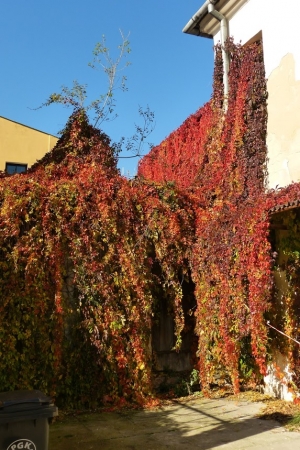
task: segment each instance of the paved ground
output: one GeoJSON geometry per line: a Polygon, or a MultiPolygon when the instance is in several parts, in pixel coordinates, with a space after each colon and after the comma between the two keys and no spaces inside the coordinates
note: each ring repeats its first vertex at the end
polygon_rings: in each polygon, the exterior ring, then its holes
{"type": "Polygon", "coordinates": [[[228,401],[223,399],[213,400],[200,398],[182,403],[177,403],[154,410],[136,411],[126,411],[115,413],[104,412],[99,414],[81,415],[76,418],[72,418],[62,423],[55,423],[50,426],[50,437],[49,450],[99,450],[135,450],[196,449],[207,450],[211,449],[242,450],[254,449],[275,450],[300,450],[300,433],[286,431],[275,421],[258,420],[255,416],[263,405],[258,403],[228,401]]]}

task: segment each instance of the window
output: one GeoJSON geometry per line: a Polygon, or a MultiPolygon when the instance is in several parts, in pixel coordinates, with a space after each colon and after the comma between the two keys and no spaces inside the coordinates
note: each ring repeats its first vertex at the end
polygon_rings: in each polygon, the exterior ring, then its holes
{"type": "Polygon", "coordinates": [[[18,173],[26,172],[27,168],[27,164],[13,163],[6,163],[6,173],[12,175],[18,173]]]}

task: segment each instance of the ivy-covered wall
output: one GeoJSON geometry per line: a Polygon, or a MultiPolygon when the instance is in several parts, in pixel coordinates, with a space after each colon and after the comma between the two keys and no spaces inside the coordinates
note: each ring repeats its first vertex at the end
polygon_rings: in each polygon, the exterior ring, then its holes
{"type": "Polygon", "coordinates": [[[270,308],[273,256],[269,239],[269,209],[298,195],[300,191],[298,184],[279,192],[265,192],[267,96],[262,51],[258,44],[244,48],[228,42],[228,49],[231,55],[230,92],[227,115],[223,111],[222,64],[220,50],[217,51],[212,100],[141,161],[138,177],[131,181],[121,177],[116,167],[117,156],[106,135],[89,125],[84,111],[74,111],[57,146],[25,174],[8,177],[2,174],[0,181],[0,391],[37,388],[55,397],[58,403],[70,406],[134,401],[141,404],[153,398],[152,379],[153,358],[151,332],[156,320],[160,298],[164,298],[174,318],[174,350],[180,351],[182,338],[187,326],[182,302],[184,285],[194,286],[193,317],[198,343],[196,366],[200,371],[201,385],[207,392],[216,370],[225,370],[238,392],[241,380],[256,382],[265,371],[268,348],[268,331],[264,316],[270,308]]]}
{"type": "Polygon", "coordinates": [[[239,389],[240,376],[239,369],[244,362],[242,355],[250,353],[253,360],[251,374],[257,365],[263,374],[265,370],[267,332],[263,315],[268,310],[271,281],[270,263],[271,258],[268,236],[267,206],[265,201],[266,147],[267,97],[262,48],[258,42],[248,47],[234,46],[230,40],[227,45],[231,60],[229,77],[230,91],[227,114],[223,110],[223,67],[220,49],[217,47],[214,78],[214,91],[211,101],[189,118],[184,124],[144,158],[139,165],[139,176],[159,182],[172,181],[193,200],[196,217],[195,240],[191,248],[190,264],[197,303],[196,317],[197,323],[196,328],[199,339],[200,365],[202,384],[208,387],[215,370],[225,366],[230,373],[235,389],[239,389]]]}
{"type": "Polygon", "coordinates": [[[70,118],[63,135],[54,149],[25,174],[1,178],[0,187],[0,268],[0,391],[39,388],[55,397],[60,404],[87,404],[133,400],[141,403],[151,392],[150,374],[152,365],[151,342],[152,320],[158,296],[163,291],[175,316],[176,348],[180,347],[181,333],[184,326],[181,305],[182,288],[178,278],[178,272],[182,278],[187,271],[187,250],[193,235],[193,213],[186,198],[177,195],[173,186],[159,186],[139,179],[131,181],[121,177],[116,167],[116,157],[107,137],[89,125],[84,112],[79,110],[70,118]]]}
{"type": "MultiPolygon", "coordinates": [[[[279,352],[286,357],[289,364],[288,369],[293,375],[290,379],[283,383],[287,385],[286,388],[292,392],[299,390],[300,386],[300,208],[294,208],[289,210],[278,212],[272,215],[271,220],[271,230],[270,237],[274,258],[274,280],[273,299],[272,306],[268,314],[268,318],[273,326],[287,335],[285,336],[270,328],[270,338],[272,350],[279,352]],[[298,343],[288,338],[286,336],[295,339],[298,343]]],[[[285,375],[284,371],[276,367],[278,380],[283,379],[285,375]]]]}

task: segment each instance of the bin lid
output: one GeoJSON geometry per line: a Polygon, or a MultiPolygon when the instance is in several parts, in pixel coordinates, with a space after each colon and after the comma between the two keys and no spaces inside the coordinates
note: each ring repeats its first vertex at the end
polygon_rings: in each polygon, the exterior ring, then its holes
{"type": "Polygon", "coordinates": [[[39,418],[51,418],[58,415],[58,408],[52,404],[51,398],[47,396],[40,391],[36,390],[17,390],[19,391],[5,392],[0,393],[0,425],[14,422],[18,422],[31,419],[35,420],[39,418]]]}
{"type": "Polygon", "coordinates": [[[0,393],[0,410],[3,410],[7,408],[16,410],[25,409],[38,407],[43,405],[47,405],[51,404],[51,398],[47,396],[38,390],[16,390],[18,391],[4,392],[0,393]]]}

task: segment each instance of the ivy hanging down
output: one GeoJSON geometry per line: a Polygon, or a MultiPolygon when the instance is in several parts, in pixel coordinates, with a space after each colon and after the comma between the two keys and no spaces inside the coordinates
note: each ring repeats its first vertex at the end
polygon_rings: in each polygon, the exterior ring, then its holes
{"type": "Polygon", "coordinates": [[[262,49],[259,43],[245,47],[234,46],[230,40],[227,45],[231,61],[229,78],[230,90],[227,114],[223,112],[222,54],[217,48],[212,99],[140,162],[138,177],[130,181],[120,175],[116,165],[117,156],[107,136],[90,125],[84,111],[79,109],[74,112],[55,148],[25,174],[0,177],[0,318],[0,389],[5,390],[38,388],[55,397],[59,403],[70,406],[135,401],[141,404],[152,398],[152,363],[151,334],[154,313],[161,295],[167,299],[174,318],[176,339],[175,349],[179,350],[185,323],[182,301],[182,283],[177,274],[192,279],[197,307],[191,312],[195,317],[201,384],[207,391],[217,369],[223,368],[230,377],[237,393],[241,377],[254,379],[266,371],[267,333],[264,317],[269,308],[272,263],[269,240],[269,209],[299,193],[298,186],[276,193],[266,193],[264,183],[266,175],[266,87],[262,49]]]}
{"type": "Polygon", "coordinates": [[[193,234],[193,213],[184,197],[178,196],[173,186],[160,186],[138,180],[129,181],[121,176],[116,166],[116,157],[107,136],[89,125],[85,113],[79,109],[72,116],[55,148],[25,174],[2,178],[0,188],[0,234],[1,294],[0,351],[3,356],[0,361],[0,390],[39,388],[56,397],[61,404],[91,404],[106,401],[112,402],[133,400],[142,403],[151,394],[151,332],[153,311],[157,300],[154,295],[159,284],[165,290],[173,307],[178,349],[184,324],[181,306],[182,289],[177,274],[184,265],[193,234]],[[159,277],[153,269],[154,263],[160,266],[159,277]]]}
{"type": "Polygon", "coordinates": [[[192,245],[189,262],[195,287],[195,294],[197,302],[196,319],[196,331],[199,338],[199,355],[201,380],[204,387],[208,388],[216,370],[225,367],[231,377],[235,390],[239,390],[241,364],[246,353],[253,359],[252,370],[259,368],[261,373],[265,372],[267,333],[263,315],[267,311],[271,281],[267,205],[265,200],[264,181],[266,173],[266,123],[267,119],[266,102],[267,98],[262,49],[261,45],[257,44],[246,47],[234,46],[230,40],[227,44],[227,50],[230,54],[230,61],[228,111],[224,113],[222,106],[223,100],[223,68],[220,47],[216,49],[213,99],[189,118],[163,142],[146,156],[139,165],[139,176],[160,182],[173,181],[181,191],[188,194],[196,214],[195,240],[192,245]]]}

